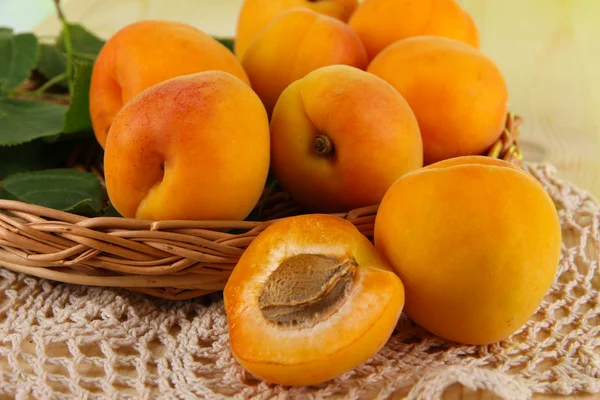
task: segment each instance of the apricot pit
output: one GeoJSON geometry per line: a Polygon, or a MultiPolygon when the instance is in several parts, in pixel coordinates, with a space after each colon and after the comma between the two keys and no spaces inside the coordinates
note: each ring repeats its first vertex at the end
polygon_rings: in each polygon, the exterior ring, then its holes
{"type": "Polygon", "coordinates": [[[283,326],[307,328],[325,320],[339,308],[347,298],[353,285],[357,266],[356,261],[350,258],[342,260],[335,257],[317,254],[300,254],[290,257],[283,261],[280,265],[269,277],[259,298],[259,306],[264,317],[268,320],[283,326]]]}

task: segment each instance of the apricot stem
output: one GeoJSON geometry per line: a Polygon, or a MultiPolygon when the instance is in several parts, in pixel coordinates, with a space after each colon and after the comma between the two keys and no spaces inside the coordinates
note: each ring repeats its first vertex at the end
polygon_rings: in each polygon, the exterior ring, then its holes
{"type": "Polygon", "coordinates": [[[334,149],[334,145],[330,138],[326,135],[319,135],[315,137],[313,145],[315,152],[320,155],[325,155],[333,153],[334,149]]]}

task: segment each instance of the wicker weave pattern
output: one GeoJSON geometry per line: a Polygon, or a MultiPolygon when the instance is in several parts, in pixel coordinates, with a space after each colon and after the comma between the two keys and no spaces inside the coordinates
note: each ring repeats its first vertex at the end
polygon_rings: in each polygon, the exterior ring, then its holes
{"type": "MultiPolygon", "coordinates": [[[[113,287],[123,287],[168,299],[187,299],[222,290],[232,270],[246,247],[274,220],[302,212],[284,192],[277,192],[268,196],[261,204],[263,218],[259,221],[162,221],[156,222],[122,218],[88,218],[16,201],[0,200],[0,228],[0,265],[13,271],[67,283],[113,287]]],[[[522,158],[518,141],[521,118],[509,114],[501,138],[489,149],[488,156],[503,159],[520,166],[522,158]]],[[[372,237],[377,206],[375,205],[335,215],[348,220],[368,237],[372,237]]],[[[86,162],[85,166],[101,175],[101,170],[92,162],[86,162]]],[[[86,153],[85,158],[90,160],[99,158],[86,153]]]]}
{"type": "MultiPolygon", "coordinates": [[[[274,221],[257,222],[241,221],[164,221],[154,222],[120,218],[87,218],[14,201],[0,200],[0,209],[8,211],[15,217],[0,214],[0,263],[10,269],[31,275],[75,284],[125,287],[174,299],[194,297],[223,289],[225,282],[244,250],[256,236],[274,221]],[[229,233],[222,230],[238,230],[242,233],[229,233]]],[[[343,214],[334,214],[353,222],[365,235],[372,235],[376,205],[343,214]]]]}

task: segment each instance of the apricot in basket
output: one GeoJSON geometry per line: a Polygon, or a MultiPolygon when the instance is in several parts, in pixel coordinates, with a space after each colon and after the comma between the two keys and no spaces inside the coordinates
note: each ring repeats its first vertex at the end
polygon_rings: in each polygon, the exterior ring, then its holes
{"type": "Polygon", "coordinates": [[[494,61],[473,47],[455,40],[431,36],[424,36],[405,39],[392,44],[376,56],[368,67],[368,71],[386,80],[402,94],[415,114],[420,126],[423,142],[425,165],[453,157],[483,154],[500,137],[506,120],[508,96],[508,91],[504,77],[494,61]]]}
{"type": "Polygon", "coordinates": [[[231,74],[220,71],[207,71],[166,80],[144,91],[128,102],[117,115],[109,131],[104,157],[106,185],[111,202],[123,216],[152,220],[178,219],[205,220],[240,220],[246,218],[256,204],[263,191],[270,163],[268,118],[260,100],[247,84],[231,74]]]}
{"type": "Polygon", "coordinates": [[[362,69],[367,68],[367,55],[358,35],[344,23],[336,19],[308,9],[295,8],[283,13],[269,23],[251,42],[241,61],[243,66],[249,77],[252,87],[263,101],[270,115],[280,94],[288,85],[320,67],[340,64],[353,66],[362,69]]]}
{"type": "Polygon", "coordinates": [[[379,203],[387,190],[395,180],[404,174],[423,166],[423,154],[422,141],[417,120],[404,98],[389,84],[382,79],[353,67],[337,65],[320,68],[286,88],[276,105],[271,121],[272,167],[282,186],[300,205],[312,212],[342,212],[379,203]]]}
{"type": "Polygon", "coordinates": [[[421,36],[438,36],[457,40],[477,48],[479,47],[479,32],[471,16],[454,0],[364,0],[352,15],[348,23],[359,35],[366,49],[370,59],[374,58],[377,54],[393,43],[410,37],[421,36]]]}
{"type": "Polygon", "coordinates": [[[293,8],[306,8],[340,20],[345,22],[357,6],[358,0],[250,0],[245,0],[240,11],[237,23],[234,49],[237,56],[242,59],[248,47],[252,41],[263,28],[273,19],[283,12],[293,8]]]}
{"type": "Polygon", "coordinates": [[[233,74],[248,84],[248,78],[237,58],[223,45],[204,32],[190,25],[178,22],[149,20],[133,23],[123,28],[113,35],[104,45],[94,65],[90,89],[90,114],[95,135],[100,145],[104,148],[109,129],[114,118],[123,105],[142,91],[171,78],[194,73],[212,70],[219,70],[233,74]]]}

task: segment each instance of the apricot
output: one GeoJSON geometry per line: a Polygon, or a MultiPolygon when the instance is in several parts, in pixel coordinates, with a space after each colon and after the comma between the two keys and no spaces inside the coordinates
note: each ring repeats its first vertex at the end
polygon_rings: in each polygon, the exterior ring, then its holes
{"type": "Polygon", "coordinates": [[[245,369],[261,379],[275,383],[296,386],[317,384],[338,376],[360,365],[380,350],[390,337],[402,311],[404,300],[403,284],[379,256],[371,242],[350,222],[330,215],[310,214],[283,219],[272,224],[255,239],[243,254],[224,289],[224,301],[227,314],[231,349],[234,356],[245,369]]]}
{"type": "Polygon", "coordinates": [[[321,68],[308,74],[285,89],[277,103],[271,119],[271,151],[272,169],[284,190],[290,194],[299,205],[312,212],[341,212],[379,203],[387,190],[397,178],[408,172],[422,167],[423,159],[421,136],[416,118],[405,100],[391,85],[376,76],[349,66],[337,65],[321,68]]]}
{"type": "Polygon", "coordinates": [[[111,203],[123,216],[151,220],[179,219],[240,220],[247,216],[258,201],[265,184],[270,162],[268,118],[260,100],[247,84],[231,74],[220,71],[208,71],[170,79],[143,91],[127,103],[116,116],[108,134],[104,159],[106,184],[111,203]]]}
{"type": "Polygon", "coordinates": [[[346,22],[357,5],[357,0],[245,0],[242,6],[238,18],[234,48],[235,54],[242,59],[248,46],[255,37],[270,21],[281,13],[292,8],[301,7],[309,9],[340,20],[346,22]]]}
{"type": "Polygon", "coordinates": [[[366,52],[357,34],[343,22],[308,9],[297,8],[282,13],[264,28],[250,45],[242,60],[242,64],[250,79],[252,87],[263,101],[268,113],[270,114],[280,94],[288,85],[312,71],[324,66],[339,64],[348,65],[363,69],[367,66],[366,52]]]}
{"type": "Polygon", "coordinates": [[[236,57],[231,51],[210,36],[192,26],[177,22],[149,20],[131,24],[120,30],[105,43],[94,64],[90,89],[90,113],[95,135],[100,145],[104,148],[108,131],[115,116],[124,104],[145,89],[168,79],[183,75],[212,70],[219,70],[233,74],[249,84],[248,78],[236,57]]]}
{"type": "Polygon", "coordinates": [[[478,30],[471,16],[454,0],[366,0],[355,10],[348,23],[359,34],[371,60],[382,50],[396,41],[416,36],[437,36],[449,38],[465,43],[479,49],[479,35],[478,30]]]}
{"type": "Polygon", "coordinates": [[[530,175],[506,162],[481,156],[471,156],[446,160],[405,175],[393,184],[380,204],[375,223],[375,244],[382,257],[388,261],[404,283],[406,290],[406,314],[419,325],[440,337],[467,344],[489,344],[506,338],[515,332],[534,314],[552,284],[557,270],[561,248],[561,228],[554,204],[539,182],[530,175]]]}
{"type": "Polygon", "coordinates": [[[419,123],[423,140],[425,165],[453,157],[483,154],[500,136],[506,119],[508,95],[506,83],[500,71],[493,61],[478,50],[463,43],[450,39],[431,36],[427,37],[414,37],[399,41],[388,47],[377,56],[369,66],[368,71],[386,80],[402,94],[413,110],[419,123]]]}

